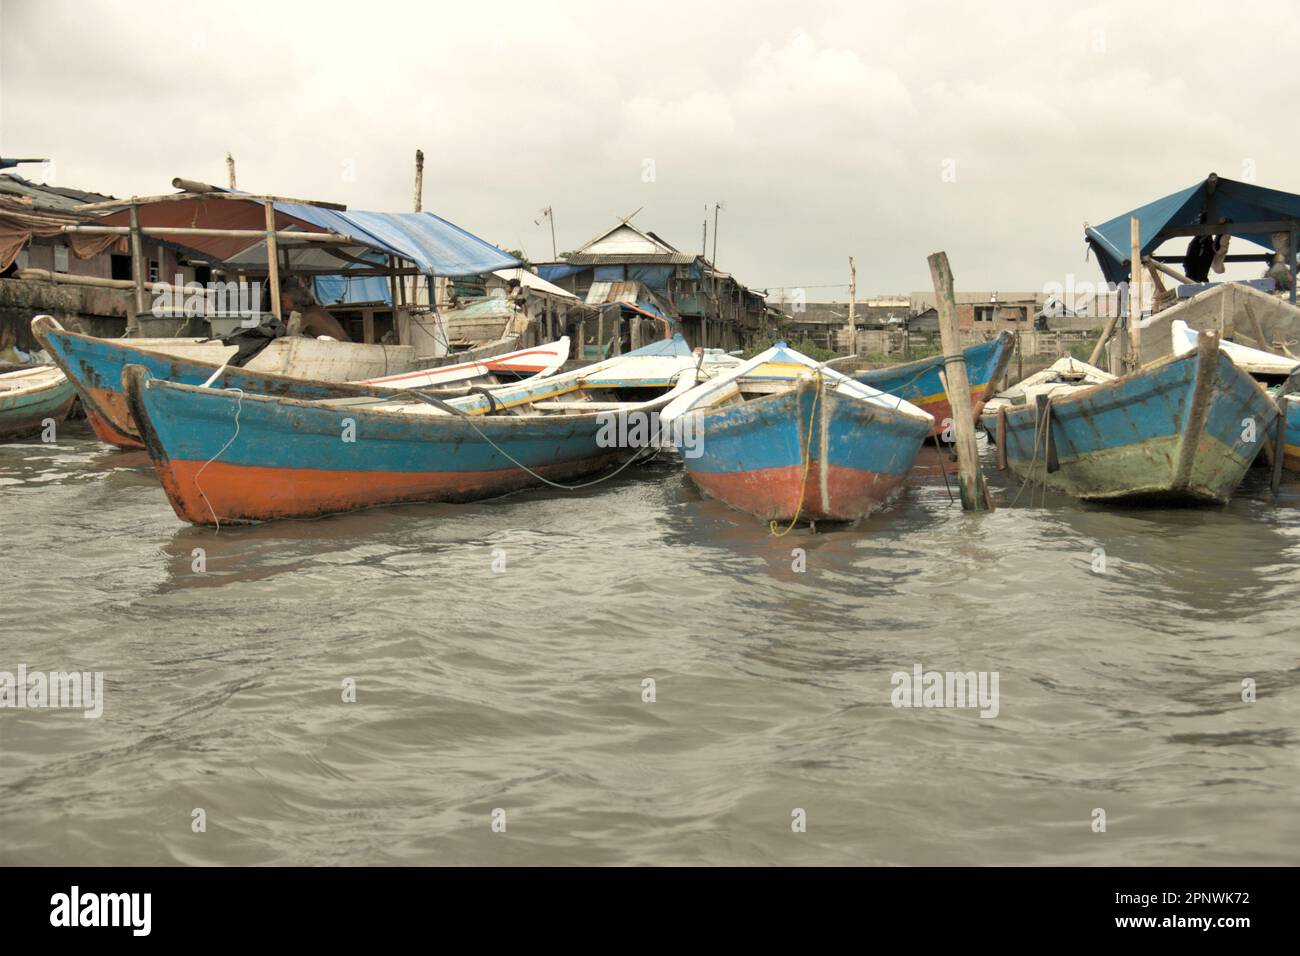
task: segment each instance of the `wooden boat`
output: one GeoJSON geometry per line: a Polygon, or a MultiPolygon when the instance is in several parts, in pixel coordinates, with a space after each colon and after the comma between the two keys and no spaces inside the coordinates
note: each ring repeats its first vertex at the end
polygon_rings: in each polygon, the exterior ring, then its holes
{"type": "Polygon", "coordinates": [[[1258,383],[1233,363],[1215,335],[1203,335],[1192,353],[1164,358],[1131,374],[1100,385],[1064,386],[1052,394],[1039,396],[1034,404],[1004,408],[995,429],[1002,438],[999,455],[1016,474],[1085,500],[1150,502],[1159,504],[1226,503],[1263,445],[1277,419],[1277,407],[1258,383]]]}
{"type": "MultiPolygon", "coordinates": [[[[460,353],[460,361],[432,360],[424,368],[371,377],[373,371],[383,372],[384,350],[411,350],[409,346],[362,345],[295,337],[275,339],[242,368],[225,364],[238,350],[218,340],[106,339],[66,331],[49,315],[35,318],[32,331],[69,378],[81,396],[93,429],[101,441],[127,448],[143,448],[143,440],[125,402],[121,384],[126,364],[143,365],[152,376],[186,384],[210,384],[252,393],[313,400],[358,394],[355,388],[340,387],[348,374],[377,396],[403,388],[421,388],[481,381],[488,384],[555,372],[567,357],[568,339],[488,357],[460,353]]],[[[394,362],[408,365],[405,352],[396,352],[394,362]]]]}
{"type": "Polygon", "coordinates": [[[155,378],[145,366],[129,365],[124,376],[126,398],[172,506],[182,519],[199,524],[241,523],[288,517],[308,517],[410,501],[461,501],[494,496],[541,482],[560,482],[624,463],[640,452],[610,440],[612,418],[656,411],[696,384],[696,360],[680,336],[589,367],[449,400],[423,399],[420,392],[311,401],[186,384],[155,378]]]}
{"type": "MultiPolygon", "coordinates": [[[[1300,396],[1293,391],[1300,386],[1300,360],[1225,341],[1220,346],[1232,359],[1235,364],[1258,380],[1283,383],[1285,388],[1271,392],[1280,403],[1280,413],[1284,415],[1283,468],[1293,472],[1300,472],[1300,396]]],[[[1171,326],[1174,354],[1183,354],[1196,349],[1199,339],[1198,333],[1181,320],[1175,320],[1171,326]]]]}
{"type": "Polygon", "coordinates": [[[932,416],[899,397],[890,396],[821,365],[781,342],[750,360],[717,375],[667,406],[660,425],[674,436],[692,480],[706,493],[737,509],[771,521],[854,521],[879,507],[901,486],[933,424],[932,416]]]}
{"type": "Polygon", "coordinates": [[[1114,380],[1115,376],[1075,358],[1066,356],[1059,359],[1049,367],[1026,377],[1015,385],[994,395],[985,403],[980,423],[987,433],[990,440],[996,442],[996,432],[999,409],[1035,403],[1038,395],[1063,394],[1079,386],[1100,384],[1114,380]]]}
{"type": "Polygon", "coordinates": [[[36,366],[0,374],[0,440],[22,437],[41,431],[46,420],[61,422],[66,418],[76,398],[75,390],[65,374],[56,366],[36,366]]]}
{"type": "MultiPolygon", "coordinates": [[[[882,369],[856,372],[851,375],[855,380],[887,394],[898,396],[928,413],[935,419],[932,434],[937,435],[943,431],[945,421],[951,420],[952,411],[941,377],[944,356],[939,355],[882,369]]],[[[1013,352],[1014,338],[1010,332],[1002,332],[992,340],[967,347],[963,351],[975,420],[979,420],[983,406],[1004,374],[1013,352]]]]}

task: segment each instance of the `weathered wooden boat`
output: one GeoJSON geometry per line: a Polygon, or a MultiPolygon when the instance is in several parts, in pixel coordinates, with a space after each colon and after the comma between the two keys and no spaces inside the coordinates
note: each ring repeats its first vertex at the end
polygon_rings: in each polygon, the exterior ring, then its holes
{"type": "MultiPolygon", "coordinates": [[[[944,365],[943,355],[875,370],[855,372],[852,376],[855,380],[887,394],[898,396],[931,415],[936,420],[932,433],[938,436],[943,430],[945,421],[951,420],[952,410],[941,377],[944,365]]],[[[978,422],[983,406],[1004,374],[1013,352],[1014,338],[1010,332],[1001,332],[992,340],[967,347],[963,351],[967,375],[970,385],[973,414],[978,422]]]]}
{"type": "Polygon", "coordinates": [[[66,418],[76,398],[75,390],[65,374],[56,366],[35,366],[0,374],[0,440],[23,437],[41,431],[46,421],[61,422],[66,418]]]}
{"type": "Polygon", "coordinates": [[[538,483],[559,482],[624,464],[642,451],[619,443],[616,419],[653,413],[696,384],[696,359],[679,336],[590,367],[444,401],[412,391],[386,397],[368,396],[309,401],[155,379],[146,366],[130,365],[124,375],[126,398],[172,506],[182,519],[199,524],[241,523],[280,518],[314,516],[411,501],[461,501],[494,496],[538,483]]]}
{"type": "Polygon", "coordinates": [[[852,521],[880,507],[901,485],[934,423],[931,415],[902,399],[884,393],[815,362],[782,342],[744,363],[722,372],[670,404],[661,417],[661,427],[674,436],[692,480],[707,494],[735,508],[771,521],[852,521]]]}
{"type": "Polygon", "coordinates": [[[1035,403],[1037,396],[1068,392],[1080,386],[1094,385],[1112,381],[1115,376],[1069,355],[1059,359],[1049,367],[1029,376],[1012,386],[995,394],[985,403],[980,422],[992,442],[996,442],[996,433],[1000,407],[1012,408],[1035,403]]]}
{"type": "MultiPolygon", "coordinates": [[[[1283,429],[1283,469],[1294,472],[1300,471],[1300,393],[1300,361],[1236,343],[1223,341],[1220,346],[1232,359],[1237,366],[1264,383],[1277,382],[1282,387],[1269,390],[1279,404],[1280,413],[1284,416],[1283,429]]],[[[1195,350],[1199,341],[1199,333],[1181,320],[1175,320],[1170,327],[1174,354],[1183,354],[1195,350]]]]}
{"type": "Polygon", "coordinates": [[[563,364],[568,350],[568,339],[490,357],[474,354],[430,359],[423,369],[407,368],[414,351],[408,346],[365,345],[286,336],[272,341],[244,366],[225,364],[234,358],[238,348],[218,340],[104,339],[65,330],[49,315],[33,319],[33,333],[67,375],[82,398],[90,424],[101,441],[130,449],[144,446],[121,389],[122,374],[127,364],[143,365],[152,376],[186,384],[210,384],[267,395],[314,400],[358,394],[354,388],[338,387],[351,380],[378,396],[399,389],[467,383],[477,379],[487,384],[533,375],[551,374],[563,364]],[[386,369],[387,355],[395,365],[386,369]]]}
{"type": "Polygon", "coordinates": [[[1182,504],[1227,502],[1276,423],[1277,407],[1260,385],[1233,363],[1215,335],[1203,335],[1193,353],[1166,357],[1131,374],[1100,385],[1063,386],[1052,394],[1036,396],[1035,403],[1003,408],[994,429],[1002,438],[999,456],[1018,476],[1085,500],[1182,504]]]}

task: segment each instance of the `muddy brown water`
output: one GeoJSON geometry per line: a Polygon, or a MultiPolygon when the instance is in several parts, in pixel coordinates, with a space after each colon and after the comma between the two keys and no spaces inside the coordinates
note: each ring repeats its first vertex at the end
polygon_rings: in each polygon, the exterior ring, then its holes
{"type": "Polygon", "coordinates": [[[994,473],[1000,511],[966,516],[948,499],[936,452],[927,450],[906,491],[889,509],[853,527],[773,538],[764,525],[701,496],[667,457],[583,492],[531,491],[477,504],[407,506],[314,520],[211,531],[176,520],[143,453],[114,452],[71,423],[57,442],[0,445],[0,669],[103,671],[103,716],[51,709],[0,709],[0,862],[113,864],[820,863],[907,864],[1300,864],[1300,640],[1300,488],[1289,484],[1275,507],[1257,471],[1227,509],[1113,511],[1049,496],[1044,507],[994,473]],[[893,707],[894,674],[925,671],[998,674],[998,716],[963,707],[893,707]]]}

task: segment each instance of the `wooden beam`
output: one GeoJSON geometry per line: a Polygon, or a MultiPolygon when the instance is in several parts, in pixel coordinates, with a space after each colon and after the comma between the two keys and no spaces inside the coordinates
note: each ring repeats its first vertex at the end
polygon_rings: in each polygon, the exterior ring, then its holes
{"type": "MultiPolygon", "coordinates": [[[[252,229],[222,229],[218,228],[149,226],[139,228],[140,235],[150,236],[214,237],[221,238],[264,238],[267,231],[252,229]]],[[[289,242],[299,241],[313,243],[349,245],[366,245],[349,236],[325,232],[311,232],[295,230],[276,230],[275,235],[280,241],[289,242]]],[[[62,227],[61,232],[97,235],[130,235],[134,228],[127,226],[110,226],[70,224],[62,227]]],[[[138,222],[138,207],[132,207],[133,218],[138,222]]]]}
{"type": "Polygon", "coordinates": [[[141,232],[138,211],[134,206],[130,212],[130,224],[129,229],[131,250],[133,266],[133,278],[135,294],[135,307],[137,317],[145,313],[145,292],[144,287],[146,266],[143,252],[141,232]]]}
{"type": "Polygon", "coordinates": [[[944,356],[945,385],[952,410],[959,465],[959,489],[963,509],[967,511],[992,510],[991,500],[979,465],[970,389],[959,333],[953,279],[946,253],[940,252],[928,256],[928,261],[939,311],[939,324],[944,356]]]}
{"type": "Polygon", "coordinates": [[[1243,235],[1253,233],[1289,231],[1296,227],[1298,220],[1287,219],[1252,222],[1213,223],[1179,226],[1166,226],[1158,232],[1156,238],[1160,240],[1183,236],[1243,235]]]}
{"type": "Polygon", "coordinates": [[[1140,225],[1139,219],[1135,216],[1130,218],[1130,234],[1131,246],[1129,304],[1130,360],[1132,369],[1136,370],[1142,366],[1141,351],[1142,285],[1142,271],[1140,225]]]}
{"type": "Polygon", "coordinates": [[[227,192],[218,190],[211,192],[182,192],[171,194],[152,196],[137,196],[94,203],[82,204],[72,207],[71,212],[94,212],[123,209],[128,207],[197,199],[210,200],[229,200],[263,202],[267,201],[311,206],[339,211],[346,211],[346,205],[336,203],[277,196],[227,192]]]}
{"type": "Polygon", "coordinates": [[[284,322],[281,305],[280,276],[274,206],[272,200],[265,200],[264,207],[266,227],[265,238],[267,246],[268,278],[271,294],[272,313],[277,321],[284,322]]]}

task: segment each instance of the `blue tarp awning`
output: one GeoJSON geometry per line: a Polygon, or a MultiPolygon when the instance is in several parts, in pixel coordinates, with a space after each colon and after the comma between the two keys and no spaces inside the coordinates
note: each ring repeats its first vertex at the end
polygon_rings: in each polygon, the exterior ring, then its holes
{"type": "MultiPolygon", "coordinates": [[[[1131,217],[1138,217],[1141,254],[1147,257],[1166,240],[1159,235],[1163,228],[1193,225],[1202,212],[1210,213],[1206,204],[1211,198],[1207,189],[1211,180],[1207,178],[1201,182],[1125,213],[1099,225],[1085,229],[1085,235],[1108,282],[1117,283],[1128,279],[1127,263],[1131,256],[1131,217]]],[[[1225,218],[1241,224],[1287,220],[1300,220],[1300,196],[1216,176],[1211,223],[1225,218]]],[[[1268,233],[1263,232],[1235,235],[1270,250],[1272,246],[1268,233]]]]}
{"type": "Polygon", "coordinates": [[[430,212],[388,213],[359,210],[337,211],[315,206],[277,202],[274,207],[282,213],[342,235],[349,235],[361,243],[411,261],[426,275],[454,278],[474,276],[500,269],[523,265],[517,258],[430,212]]]}
{"type": "Polygon", "coordinates": [[[359,276],[334,275],[313,277],[313,289],[315,298],[318,303],[325,306],[370,303],[382,303],[391,305],[391,291],[388,279],[382,276],[359,276]]]}

